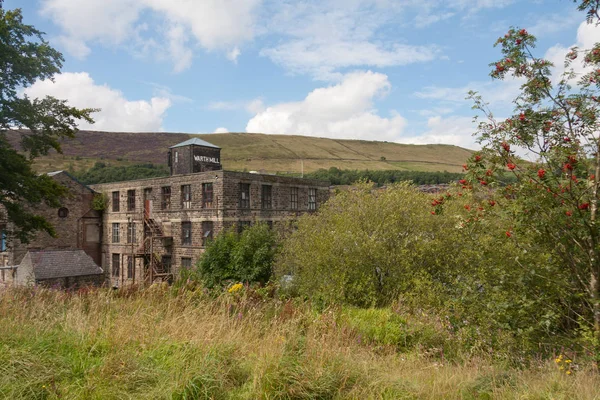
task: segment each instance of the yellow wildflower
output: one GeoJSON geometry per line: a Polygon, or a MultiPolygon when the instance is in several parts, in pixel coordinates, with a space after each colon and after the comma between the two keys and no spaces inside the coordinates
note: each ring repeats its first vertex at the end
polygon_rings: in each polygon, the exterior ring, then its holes
{"type": "Polygon", "coordinates": [[[571,372],[573,371],[570,370],[566,371],[567,376],[568,375],[571,375],[573,373],[571,372]]]}
{"type": "Polygon", "coordinates": [[[241,283],[237,283],[230,287],[228,290],[229,293],[234,293],[242,289],[243,288],[243,284],[241,283]]]}

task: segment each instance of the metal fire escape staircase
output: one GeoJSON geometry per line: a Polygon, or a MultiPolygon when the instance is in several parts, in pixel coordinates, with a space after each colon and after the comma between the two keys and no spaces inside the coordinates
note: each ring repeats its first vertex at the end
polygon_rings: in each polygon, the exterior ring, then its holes
{"type": "Polygon", "coordinates": [[[171,282],[173,279],[173,273],[171,269],[171,265],[164,265],[159,251],[165,247],[169,246],[172,242],[172,237],[163,235],[165,234],[160,224],[150,217],[149,213],[144,212],[143,218],[144,226],[144,238],[142,243],[137,252],[139,257],[144,258],[144,283],[150,285],[155,282],[171,282]]]}

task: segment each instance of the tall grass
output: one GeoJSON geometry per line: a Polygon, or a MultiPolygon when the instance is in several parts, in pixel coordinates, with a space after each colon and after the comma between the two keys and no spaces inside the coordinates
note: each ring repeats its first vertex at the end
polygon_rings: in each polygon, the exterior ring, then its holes
{"type": "Polygon", "coordinates": [[[17,399],[396,399],[476,399],[499,398],[530,399],[599,399],[600,381],[597,373],[580,364],[571,376],[558,370],[552,360],[542,360],[527,369],[502,367],[491,362],[483,355],[458,362],[449,362],[442,352],[444,333],[434,323],[421,328],[412,316],[390,316],[391,310],[329,309],[317,312],[308,303],[265,299],[250,293],[225,294],[215,299],[200,290],[175,289],[158,286],[145,291],[111,291],[102,289],[76,293],[37,289],[8,289],[0,292],[0,398],[17,399]]]}

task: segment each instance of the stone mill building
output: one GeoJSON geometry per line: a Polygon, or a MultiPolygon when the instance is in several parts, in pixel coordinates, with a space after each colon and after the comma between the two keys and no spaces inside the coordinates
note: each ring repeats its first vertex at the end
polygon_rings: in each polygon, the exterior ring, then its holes
{"type": "MultiPolygon", "coordinates": [[[[61,210],[44,210],[40,212],[55,224],[58,238],[51,238],[41,234],[28,245],[3,243],[0,253],[0,260],[4,260],[0,280],[11,274],[13,282],[24,283],[18,279],[20,264],[28,251],[79,250],[93,260],[102,271],[104,283],[117,287],[133,284],[149,284],[159,281],[172,281],[182,268],[190,268],[195,264],[209,241],[224,229],[242,230],[247,226],[261,221],[270,225],[296,218],[302,213],[315,212],[329,197],[329,182],[256,173],[226,171],[222,169],[219,147],[197,138],[193,138],[168,149],[168,162],[171,176],[84,186],[65,172],[53,173],[56,177],[65,182],[76,196],[69,196],[61,210]],[[91,205],[93,195],[101,194],[105,200],[105,208],[102,212],[94,211],[91,205]]],[[[55,265],[33,268],[29,260],[58,259],[54,252],[50,258],[33,254],[26,259],[30,282],[43,283],[31,272],[52,270],[55,276],[60,268],[55,265]]],[[[77,279],[63,279],[62,286],[73,286],[77,279]]],[[[77,255],[65,253],[65,260],[77,259],[77,255]]],[[[63,271],[76,271],[76,267],[64,265],[63,271]]],[[[49,273],[37,272],[48,280],[49,273]]],[[[91,281],[87,275],[84,282],[91,281]]]]}

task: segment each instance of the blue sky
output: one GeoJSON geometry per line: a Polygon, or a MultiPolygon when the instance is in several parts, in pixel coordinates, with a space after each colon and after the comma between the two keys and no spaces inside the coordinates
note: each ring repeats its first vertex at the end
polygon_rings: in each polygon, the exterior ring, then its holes
{"type": "Polygon", "coordinates": [[[203,133],[227,131],[309,135],[323,137],[393,141],[404,143],[446,143],[474,148],[471,104],[463,99],[470,88],[482,92],[498,115],[510,115],[511,100],[518,92],[518,82],[491,82],[488,64],[501,56],[492,44],[512,26],[525,27],[539,38],[537,53],[558,63],[571,45],[584,46],[600,40],[600,29],[587,25],[572,1],[462,0],[330,0],[308,1],[224,0],[4,0],[6,9],[22,8],[25,21],[44,31],[51,44],[65,54],[63,73],[52,82],[40,82],[24,91],[31,96],[55,95],[77,106],[101,108],[94,126],[81,125],[88,129],[118,131],[157,131],[203,133]]]}

